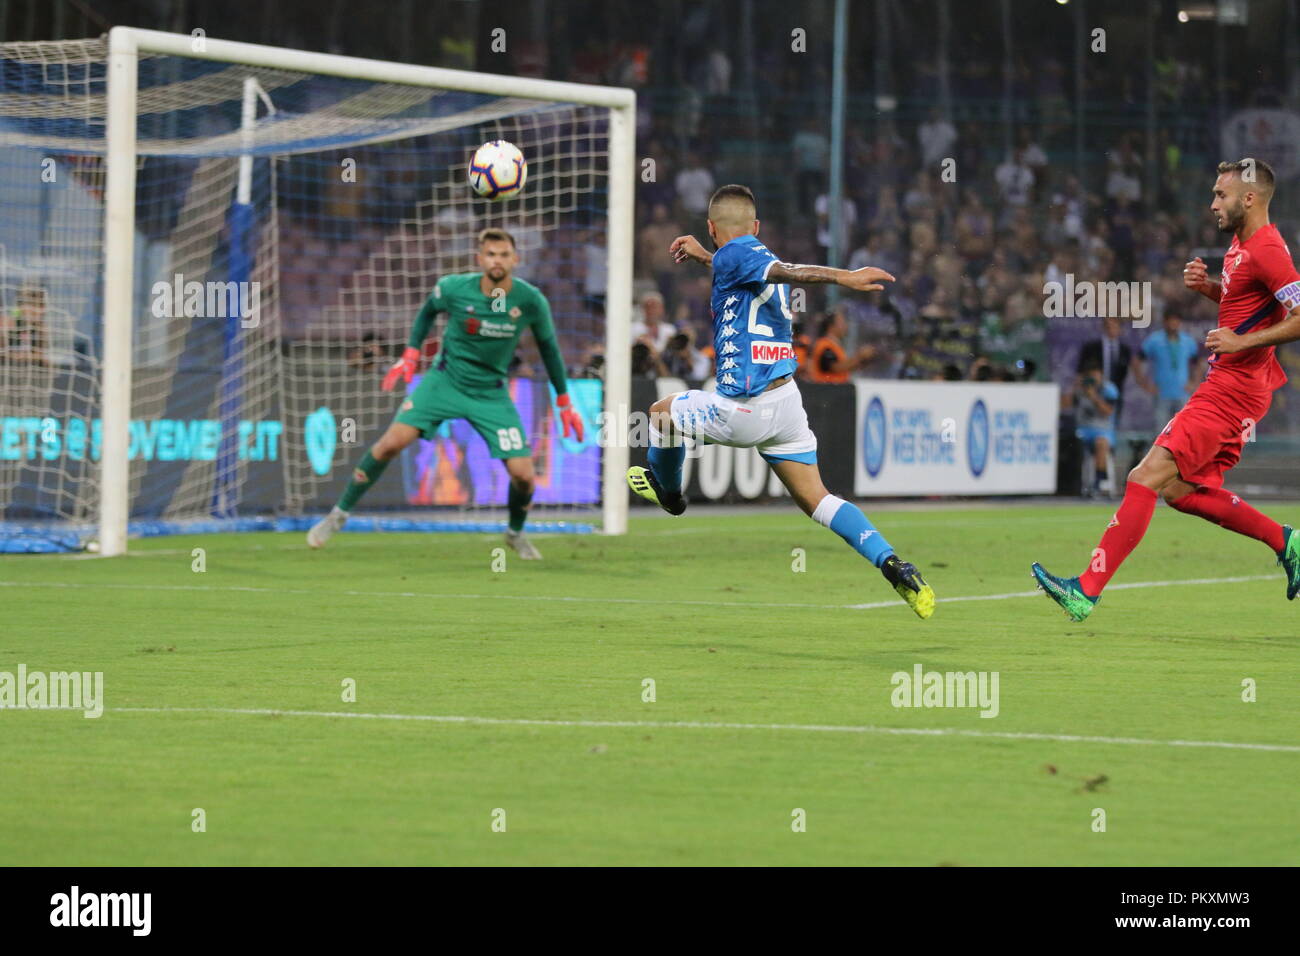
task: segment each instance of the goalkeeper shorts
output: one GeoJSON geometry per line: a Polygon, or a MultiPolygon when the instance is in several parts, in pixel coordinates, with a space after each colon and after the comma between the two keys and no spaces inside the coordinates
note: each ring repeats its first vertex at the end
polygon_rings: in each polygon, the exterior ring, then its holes
{"type": "Polygon", "coordinates": [[[464,419],[474,428],[487,444],[491,457],[500,459],[532,456],[519,412],[510,397],[508,386],[482,391],[461,390],[443,371],[431,369],[420,380],[415,388],[401,404],[395,421],[416,428],[426,440],[432,440],[438,427],[445,421],[464,419]]]}

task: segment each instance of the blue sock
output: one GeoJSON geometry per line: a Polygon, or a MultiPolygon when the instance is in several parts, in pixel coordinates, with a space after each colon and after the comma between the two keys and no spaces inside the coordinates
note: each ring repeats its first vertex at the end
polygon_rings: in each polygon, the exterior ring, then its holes
{"type": "Polygon", "coordinates": [[[685,448],[681,444],[671,447],[659,447],[652,445],[648,450],[648,463],[659,485],[667,492],[677,492],[681,490],[683,464],[685,456],[685,448]]]}
{"type": "Polygon", "coordinates": [[[840,536],[860,554],[879,568],[894,551],[887,541],[874,527],[857,505],[828,494],[818,506],[812,517],[840,536]]]}

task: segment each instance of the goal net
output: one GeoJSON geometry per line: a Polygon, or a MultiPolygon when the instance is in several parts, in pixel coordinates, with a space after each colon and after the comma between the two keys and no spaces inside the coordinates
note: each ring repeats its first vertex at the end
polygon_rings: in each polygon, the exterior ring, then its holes
{"type": "MultiPolygon", "coordinates": [[[[632,95],[629,91],[400,65],[119,28],[100,40],[0,44],[0,406],[0,551],[48,551],[93,547],[119,554],[128,536],[216,530],[301,530],[337,500],[363,450],[387,427],[403,395],[379,389],[383,374],[403,349],[415,315],[439,277],[476,269],[477,233],[488,226],[512,233],[521,257],[517,274],[540,287],[550,302],[574,400],[587,425],[584,440],[563,437],[550,385],[530,334],[524,335],[507,385],[525,426],[539,475],[530,524],[540,531],[624,530],[627,499],[620,482],[627,452],[601,447],[599,423],[626,406],[631,263],[632,95]],[[493,203],[478,198],[467,185],[467,161],[477,145],[492,138],[513,141],[530,162],[527,188],[515,199],[493,203]]],[[[361,501],[349,530],[485,530],[503,526],[508,476],[467,422],[456,421],[410,447],[361,501]]],[[[422,372],[437,348],[442,319],[426,341],[422,372]]]]}

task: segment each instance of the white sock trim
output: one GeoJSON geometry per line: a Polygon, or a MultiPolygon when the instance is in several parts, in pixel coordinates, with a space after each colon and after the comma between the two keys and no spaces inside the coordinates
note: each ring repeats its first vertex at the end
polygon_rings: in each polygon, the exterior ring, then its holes
{"type": "Polygon", "coordinates": [[[842,505],[846,503],[844,499],[828,493],[819,503],[811,516],[814,521],[828,528],[830,527],[832,519],[842,505]]]}

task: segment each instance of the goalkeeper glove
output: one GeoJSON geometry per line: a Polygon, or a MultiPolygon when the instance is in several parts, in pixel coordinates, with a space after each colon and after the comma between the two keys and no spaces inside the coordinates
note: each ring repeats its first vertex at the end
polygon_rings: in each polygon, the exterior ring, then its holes
{"type": "Polygon", "coordinates": [[[560,410],[560,419],[563,426],[563,436],[567,438],[572,430],[578,442],[583,441],[584,431],[584,424],[582,418],[572,406],[570,396],[566,393],[557,394],[556,403],[560,410]]]}
{"type": "Polygon", "coordinates": [[[409,384],[416,370],[417,362],[421,353],[419,349],[407,346],[401,359],[394,364],[386,374],[381,383],[381,390],[390,391],[400,378],[404,383],[409,384]]]}

